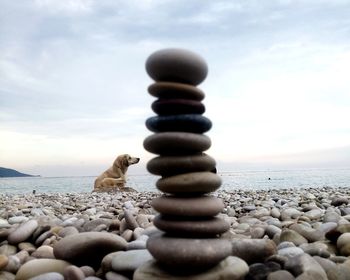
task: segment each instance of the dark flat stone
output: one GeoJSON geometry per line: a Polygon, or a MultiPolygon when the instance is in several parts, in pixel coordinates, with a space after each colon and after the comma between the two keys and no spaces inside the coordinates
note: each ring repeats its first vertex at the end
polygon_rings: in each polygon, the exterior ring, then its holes
{"type": "Polygon", "coordinates": [[[187,83],[191,84],[196,85],[200,84],[206,77],[208,72],[208,68],[206,63],[204,59],[200,56],[193,52],[187,50],[181,49],[175,49],[163,49],[155,52],[149,56],[146,62],[146,70],[151,78],[157,81],[170,81],[187,83]]]}
{"type": "Polygon", "coordinates": [[[211,172],[195,172],[191,173],[187,173],[159,179],[156,183],[157,188],[161,191],[166,193],[175,194],[185,195],[198,194],[202,194],[212,192],[216,190],[220,187],[221,183],[221,178],[217,175],[211,172]]]}
{"type": "Polygon", "coordinates": [[[153,208],[157,211],[163,214],[168,215],[174,215],[186,217],[207,217],[214,216],[220,213],[224,207],[224,205],[221,199],[211,196],[187,197],[163,196],[152,199],[151,203],[153,208]]]}
{"type": "Polygon", "coordinates": [[[188,99],[158,99],[152,103],[151,107],[154,112],[159,115],[167,115],[190,114],[202,114],[205,112],[205,108],[204,104],[199,101],[192,100],[188,99]]]}
{"type": "Polygon", "coordinates": [[[219,239],[215,238],[209,239],[207,238],[203,239],[183,238],[171,237],[164,235],[154,235],[149,238],[147,242],[147,248],[160,265],[174,269],[186,269],[186,271],[200,269],[204,270],[214,266],[231,254],[231,245],[229,241],[225,239],[219,239]]]}
{"type": "Polygon", "coordinates": [[[112,252],[121,250],[125,250],[127,243],[123,238],[115,234],[104,232],[85,232],[67,236],[56,243],[53,250],[54,256],[58,259],[66,260],[67,261],[78,266],[88,265],[94,267],[94,268],[99,267],[104,256],[112,252]]]}
{"type": "Polygon", "coordinates": [[[211,171],[215,168],[216,164],[215,160],[211,157],[206,154],[198,154],[200,155],[180,156],[159,156],[152,159],[147,163],[147,170],[152,174],[164,176],[168,176],[185,173],[204,171],[211,171]]]}
{"type": "Polygon", "coordinates": [[[163,99],[187,99],[200,101],[204,99],[205,95],[203,91],[196,87],[187,84],[170,82],[156,82],[158,83],[151,84],[148,88],[148,92],[153,96],[163,99]]]}
{"type": "Polygon", "coordinates": [[[210,138],[205,135],[198,134],[185,132],[164,132],[151,135],[146,138],[143,143],[144,148],[148,151],[155,154],[166,155],[189,155],[202,152],[206,150],[211,146],[211,142],[210,138]]]}
{"type": "Polygon", "coordinates": [[[146,126],[150,131],[155,132],[180,131],[178,132],[204,133],[210,130],[212,126],[211,121],[207,118],[201,115],[195,114],[188,114],[184,115],[159,116],[150,117],[146,121],[146,126]]]}
{"type": "Polygon", "coordinates": [[[200,218],[189,217],[185,219],[184,217],[173,216],[157,215],[153,221],[154,225],[159,229],[167,233],[175,236],[190,237],[196,237],[200,238],[207,237],[214,237],[225,232],[229,229],[230,225],[224,220],[217,217],[207,217],[199,219],[200,218]]]}

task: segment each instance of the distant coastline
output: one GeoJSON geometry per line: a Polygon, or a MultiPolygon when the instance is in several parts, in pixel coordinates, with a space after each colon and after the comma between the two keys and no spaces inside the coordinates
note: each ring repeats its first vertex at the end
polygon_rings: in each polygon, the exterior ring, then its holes
{"type": "Polygon", "coordinates": [[[15,177],[40,177],[40,175],[33,175],[22,173],[16,170],[2,167],[0,167],[0,178],[15,177]]]}

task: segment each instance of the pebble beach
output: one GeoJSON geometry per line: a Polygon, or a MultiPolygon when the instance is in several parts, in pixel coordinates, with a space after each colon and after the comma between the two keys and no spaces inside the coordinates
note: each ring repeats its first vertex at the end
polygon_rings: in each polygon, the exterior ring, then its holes
{"type": "MultiPolygon", "coordinates": [[[[129,279],[247,279],[350,279],[350,190],[346,188],[310,188],[308,189],[293,189],[250,191],[238,190],[233,192],[219,191],[213,195],[223,200],[225,206],[219,216],[230,224],[229,230],[217,238],[226,241],[224,249],[221,242],[215,250],[230,250],[232,254],[217,265],[191,275],[186,275],[186,271],[178,271],[170,273],[158,266],[146,247],[147,240],[158,234],[159,230],[152,224],[157,213],[151,206],[151,200],[161,194],[154,192],[141,192],[54,194],[0,195],[0,279],[8,280],[41,279],[55,280],[74,279],[98,280],[129,279]]],[[[190,263],[191,256],[184,256],[190,263]]]]}

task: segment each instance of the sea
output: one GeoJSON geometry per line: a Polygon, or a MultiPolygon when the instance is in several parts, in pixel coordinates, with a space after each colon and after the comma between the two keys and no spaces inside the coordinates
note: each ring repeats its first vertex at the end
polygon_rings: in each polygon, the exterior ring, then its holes
{"type": "MultiPolygon", "coordinates": [[[[232,191],[239,190],[261,190],[276,189],[299,188],[318,188],[322,187],[335,188],[339,187],[344,188],[350,188],[350,168],[348,169],[312,169],[290,170],[271,170],[249,171],[222,172],[217,174],[221,177],[223,183],[220,190],[232,191]]],[[[35,190],[36,193],[83,193],[92,192],[95,176],[81,176],[79,177],[29,177],[7,178],[0,178],[0,194],[27,194],[31,193],[35,190]]],[[[159,177],[148,174],[128,174],[126,186],[133,188],[138,191],[157,191],[155,184],[159,177]]]]}

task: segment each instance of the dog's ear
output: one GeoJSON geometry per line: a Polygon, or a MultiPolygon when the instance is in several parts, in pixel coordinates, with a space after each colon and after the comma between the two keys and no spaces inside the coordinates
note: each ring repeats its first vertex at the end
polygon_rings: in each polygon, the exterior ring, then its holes
{"type": "Polygon", "coordinates": [[[129,163],[130,155],[127,154],[123,156],[123,165],[125,166],[129,166],[129,163]]]}

